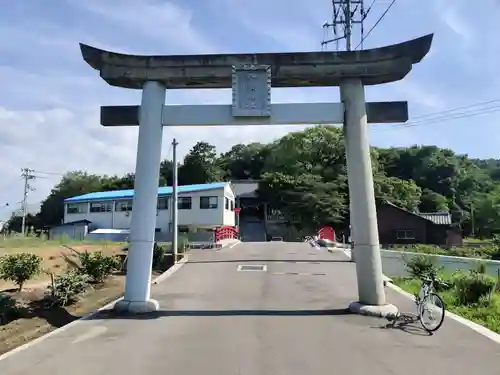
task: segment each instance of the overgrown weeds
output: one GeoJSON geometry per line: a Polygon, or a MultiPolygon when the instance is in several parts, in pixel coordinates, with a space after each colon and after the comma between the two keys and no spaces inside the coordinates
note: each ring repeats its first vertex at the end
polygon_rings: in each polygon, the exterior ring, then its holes
{"type": "Polygon", "coordinates": [[[493,277],[485,273],[486,270],[483,262],[479,262],[472,270],[457,270],[451,274],[446,272],[442,269],[437,269],[433,263],[423,259],[428,257],[411,257],[406,260],[406,264],[410,277],[394,277],[393,282],[412,294],[419,293],[421,282],[418,275],[423,275],[430,270],[436,271],[439,278],[445,280],[447,285],[445,288],[435,288],[445,301],[447,309],[451,311],[486,327],[500,334],[500,294],[499,277],[493,277]]]}

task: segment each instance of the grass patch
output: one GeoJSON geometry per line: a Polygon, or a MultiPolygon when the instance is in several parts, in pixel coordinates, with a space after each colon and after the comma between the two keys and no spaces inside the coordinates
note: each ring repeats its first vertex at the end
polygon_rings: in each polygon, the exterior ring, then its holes
{"type": "MultiPolygon", "coordinates": [[[[500,296],[498,284],[494,290],[488,297],[482,298],[479,302],[467,304],[461,303],[457,297],[457,287],[452,284],[461,275],[467,274],[463,271],[451,274],[441,272],[439,277],[445,280],[453,285],[449,290],[438,292],[443,299],[447,310],[483,326],[497,333],[500,333],[500,296]]],[[[409,293],[414,294],[419,292],[420,288],[420,280],[415,278],[393,277],[393,283],[409,293]]]]}
{"type": "Polygon", "coordinates": [[[56,239],[50,240],[43,236],[39,237],[32,235],[23,236],[19,235],[12,236],[0,237],[0,252],[6,252],[23,250],[28,249],[33,249],[66,245],[72,246],[75,245],[98,245],[102,246],[111,245],[124,245],[124,243],[120,243],[103,240],[83,241],[71,239],[63,236],[56,239]]]}
{"type": "Polygon", "coordinates": [[[500,250],[498,246],[494,245],[487,245],[479,247],[453,247],[449,249],[445,249],[437,246],[429,245],[408,245],[406,246],[402,246],[391,248],[390,250],[402,252],[410,252],[423,254],[452,256],[469,258],[473,258],[489,260],[498,260],[500,257],[500,250]]]}
{"type": "MultiPolygon", "coordinates": [[[[0,257],[4,254],[10,254],[28,252],[36,254],[42,258],[42,272],[30,280],[25,283],[27,287],[37,286],[41,284],[46,285],[50,280],[50,274],[57,275],[66,271],[69,266],[75,266],[79,261],[79,253],[87,252],[92,253],[100,251],[106,255],[118,256],[127,254],[123,250],[123,246],[117,244],[103,245],[95,244],[60,245],[23,249],[15,249],[7,253],[0,253],[0,257]]],[[[14,287],[14,283],[4,280],[0,280],[0,290],[14,287]]]]}
{"type": "Polygon", "coordinates": [[[490,243],[493,241],[490,239],[483,239],[471,237],[467,237],[463,239],[464,244],[465,243],[490,243]]]}

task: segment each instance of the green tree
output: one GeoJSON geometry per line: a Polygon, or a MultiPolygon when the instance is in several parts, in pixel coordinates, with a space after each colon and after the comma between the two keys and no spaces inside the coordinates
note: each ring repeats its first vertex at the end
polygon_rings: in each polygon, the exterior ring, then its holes
{"type": "Polygon", "coordinates": [[[269,203],[272,207],[280,210],[289,218],[300,217],[302,228],[316,229],[320,225],[340,224],[344,219],[346,214],[347,200],[347,185],[344,150],[344,144],[341,130],[336,127],[318,126],[299,132],[290,133],[269,146],[268,155],[264,163],[263,172],[259,186],[259,195],[269,203]]]}
{"type": "Polygon", "coordinates": [[[18,253],[14,254],[7,254],[0,257],[0,279],[9,280],[13,282],[18,286],[18,290],[21,291],[26,281],[28,281],[41,272],[42,263],[43,259],[38,255],[30,253],[18,253]]]}
{"type": "Polygon", "coordinates": [[[387,177],[379,174],[374,180],[375,196],[377,198],[389,201],[397,206],[414,212],[419,206],[422,193],[421,189],[414,181],[408,180],[404,180],[394,177],[387,177]]]}
{"type": "Polygon", "coordinates": [[[218,160],[215,146],[212,145],[205,142],[198,142],[185,157],[182,165],[180,166],[178,179],[180,185],[200,184],[220,181],[223,174],[218,164],[218,160]]]}
{"type": "Polygon", "coordinates": [[[173,182],[173,162],[170,160],[165,159],[161,162],[160,169],[160,181],[159,185],[162,186],[172,186],[173,182]]]}
{"type": "Polygon", "coordinates": [[[102,191],[103,182],[109,182],[109,177],[104,177],[80,171],[73,172],[70,172],[63,176],[61,180],[52,190],[49,196],[42,202],[40,211],[37,215],[40,225],[57,225],[61,223],[64,217],[64,199],[75,196],[97,191],[102,191]]]}
{"type": "Polygon", "coordinates": [[[449,210],[448,201],[443,195],[434,192],[428,189],[424,189],[422,195],[420,199],[419,212],[430,212],[447,211],[449,210]]]}
{"type": "Polygon", "coordinates": [[[474,212],[476,233],[479,237],[486,238],[491,238],[494,234],[500,235],[500,186],[498,186],[488,193],[483,193],[475,195],[474,212]]]}
{"type": "Polygon", "coordinates": [[[305,174],[292,176],[277,172],[268,172],[263,175],[259,185],[259,195],[264,200],[272,207],[281,211],[290,219],[295,218],[300,218],[300,226],[307,229],[314,230],[323,225],[331,225],[341,223],[344,219],[346,212],[346,198],[344,193],[338,190],[338,186],[335,183],[323,181],[320,176],[311,174],[305,174]]]}
{"type": "Polygon", "coordinates": [[[227,152],[220,155],[218,164],[223,171],[225,178],[231,180],[260,179],[265,161],[269,155],[270,149],[269,145],[264,145],[260,143],[252,143],[247,145],[239,144],[235,145],[227,152]]]}

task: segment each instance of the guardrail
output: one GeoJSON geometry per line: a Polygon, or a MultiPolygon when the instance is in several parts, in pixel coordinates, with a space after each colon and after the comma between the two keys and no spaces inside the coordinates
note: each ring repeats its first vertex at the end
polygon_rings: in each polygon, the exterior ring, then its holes
{"type": "Polygon", "coordinates": [[[486,269],[486,273],[492,276],[497,276],[500,271],[500,261],[485,259],[461,257],[410,252],[406,252],[383,249],[381,252],[382,262],[384,274],[392,276],[405,276],[406,274],[405,257],[423,256],[433,258],[435,261],[437,266],[442,268],[447,271],[452,272],[458,269],[463,270],[475,269],[479,263],[485,264],[486,269]]]}
{"type": "Polygon", "coordinates": [[[225,239],[238,239],[239,232],[237,228],[236,227],[228,226],[222,226],[224,227],[219,227],[215,229],[214,234],[214,243],[217,243],[225,239]]]}

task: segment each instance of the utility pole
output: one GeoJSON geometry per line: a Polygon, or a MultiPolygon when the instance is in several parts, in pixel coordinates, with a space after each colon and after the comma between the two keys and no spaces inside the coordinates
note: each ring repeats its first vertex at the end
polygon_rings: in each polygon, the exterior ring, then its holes
{"type": "Polygon", "coordinates": [[[177,263],[178,257],[178,191],[177,187],[178,183],[178,174],[177,151],[177,147],[178,143],[174,137],[172,142],[173,158],[172,156],[173,166],[173,172],[172,195],[172,247],[173,251],[174,263],[177,263]]]}
{"type": "Polygon", "coordinates": [[[475,234],[475,219],[474,206],[472,202],[471,204],[470,210],[471,220],[471,234],[473,238],[475,234]]]}
{"type": "Polygon", "coordinates": [[[330,43],[335,43],[337,52],[340,48],[340,41],[345,40],[345,50],[350,51],[352,50],[353,37],[355,27],[360,30],[359,39],[359,45],[362,47],[364,36],[364,22],[370,11],[375,1],[373,1],[369,8],[365,9],[363,0],[332,0],[332,21],[323,23],[324,38],[321,44],[323,50],[325,50],[330,43]]]}
{"type": "Polygon", "coordinates": [[[34,190],[30,184],[29,185],[29,180],[35,179],[36,177],[37,176],[33,175],[34,170],[28,168],[24,168],[20,170],[22,171],[22,176],[24,180],[24,187],[22,205],[22,228],[21,228],[23,236],[27,235],[26,234],[26,224],[27,206],[28,192],[34,190]]]}
{"type": "MultiPolygon", "coordinates": [[[[345,3],[344,11],[345,27],[346,49],[347,51],[351,51],[352,47],[351,45],[352,33],[352,21],[351,4],[351,0],[346,0],[345,3]]],[[[360,4],[363,4],[362,0],[360,4]]]]}

